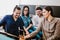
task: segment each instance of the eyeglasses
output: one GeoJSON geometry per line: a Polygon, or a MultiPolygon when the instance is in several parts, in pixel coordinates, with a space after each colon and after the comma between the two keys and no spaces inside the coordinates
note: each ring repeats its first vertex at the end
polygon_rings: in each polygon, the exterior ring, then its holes
{"type": "Polygon", "coordinates": [[[27,11],[29,10],[25,10],[23,11],[27,11]]]}

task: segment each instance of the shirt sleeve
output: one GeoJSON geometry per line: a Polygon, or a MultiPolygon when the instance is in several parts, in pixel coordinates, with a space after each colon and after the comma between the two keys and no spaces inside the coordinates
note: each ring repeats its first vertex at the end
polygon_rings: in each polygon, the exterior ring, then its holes
{"type": "Polygon", "coordinates": [[[0,26],[2,26],[3,24],[3,27],[6,23],[7,17],[6,15],[0,22],[0,26]]]}
{"type": "Polygon", "coordinates": [[[42,28],[42,23],[40,23],[38,27],[37,27],[35,31],[30,34],[30,37],[34,37],[42,28]]]}
{"type": "Polygon", "coordinates": [[[32,24],[32,21],[30,17],[29,16],[30,24],[32,24]]]}
{"type": "Polygon", "coordinates": [[[30,24],[33,24],[31,19],[30,24]]]}

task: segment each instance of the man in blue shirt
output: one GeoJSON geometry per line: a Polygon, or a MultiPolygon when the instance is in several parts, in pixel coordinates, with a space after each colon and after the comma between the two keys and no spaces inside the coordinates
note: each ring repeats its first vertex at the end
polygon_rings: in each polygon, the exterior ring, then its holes
{"type": "Polygon", "coordinates": [[[18,36],[21,35],[23,35],[23,31],[22,30],[24,30],[23,27],[24,24],[21,17],[20,18],[21,8],[16,5],[13,11],[13,14],[11,15],[6,15],[2,20],[1,19],[0,26],[4,26],[5,32],[18,36]],[[19,30],[19,29],[23,29],[20,31],[19,30]]]}

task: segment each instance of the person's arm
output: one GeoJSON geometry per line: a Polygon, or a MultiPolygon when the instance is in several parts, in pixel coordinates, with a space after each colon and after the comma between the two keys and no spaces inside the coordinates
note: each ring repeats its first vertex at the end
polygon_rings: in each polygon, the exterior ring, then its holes
{"type": "Polygon", "coordinates": [[[56,28],[54,33],[52,37],[51,37],[46,40],[53,40],[59,38],[60,38],[60,22],[59,20],[56,24],[56,28]]]}
{"type": "Polygon", "coordinates": [[[42,28],[42,24],[40,22],[40,24],[35,31],[30,34],[26,35],[25,38],[25,39],[34,37],[42,28]]]}
{"type": "Polygon", "coordinates": [[[27,36],[29,33],[24,26],[24,30],[26,33],[27,36]]]}
{"type": "Polygon", "coordinates": [[[29,26],[25,29],[28,31],[33,25],[32,21],[31,20],[29,26]]]}
{"type": "Polygon", "coordinates": [[[20,27],[18,27],[19,34],[18,38],[20,39],[18,40],[23,40],[24,36],[24,30],[25,32],[24,28],[24,24],[22,19],[21,16],[19,22],[20,20],[19,24],[20,22],[20,27]],[[22,37],[23,37],[23,38],[22,39],[22,37]]]}
{"type": "Polygon", "coordinates": [[[31,28],[33,24],[30,24],[26,29],[27,31],[31,28]]]}
{"type": "Polygon", "coordinates": [[[32,20],[27,28],[24,28],[24,29],[26,33],[27,36],[29,34],[28,30],[33,26],[32,22],[32,20]]]}
{"type": "Polygon", "coordinates": [[[24,30],[24,26],[23,28],[24,24],[22,19],[21,16],[19,22],[20,20],[20,27],[18,28],[20,32],[19,31],[20,35],[23,35],[24,30]]]}
{"type": "Polygon", "coordinates": [[[0,26],[4,26],[6,24],[7,16],[5,16],[0,22],[0,26]]]}

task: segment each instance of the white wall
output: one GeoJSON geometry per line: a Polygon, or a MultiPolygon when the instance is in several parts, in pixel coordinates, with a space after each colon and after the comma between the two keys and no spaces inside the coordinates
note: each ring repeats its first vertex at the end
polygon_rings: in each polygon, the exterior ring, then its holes
{"type": "Polygon", "coordinates": [[[20,0],[20,4],[23,5],[50,5],[53,6],[51,5],[56,6],[60,6],[60,0],[20,0]]]}
{"type": "Polygon", "coordinates": [[[13,9],[15,6],[15,5],[19,5],[19,0],[0,0],[0,17],[2,17],[8,14],[11,14],[13,9]]]}
{"type": "Polygon", "coordinates": [[[0,0],[0,17],[8,14],[11,14],[13,9],[17,3],[19,6],[19,4],[22,5],[49,5],[60,6],[60,0],[0,0]]]}

